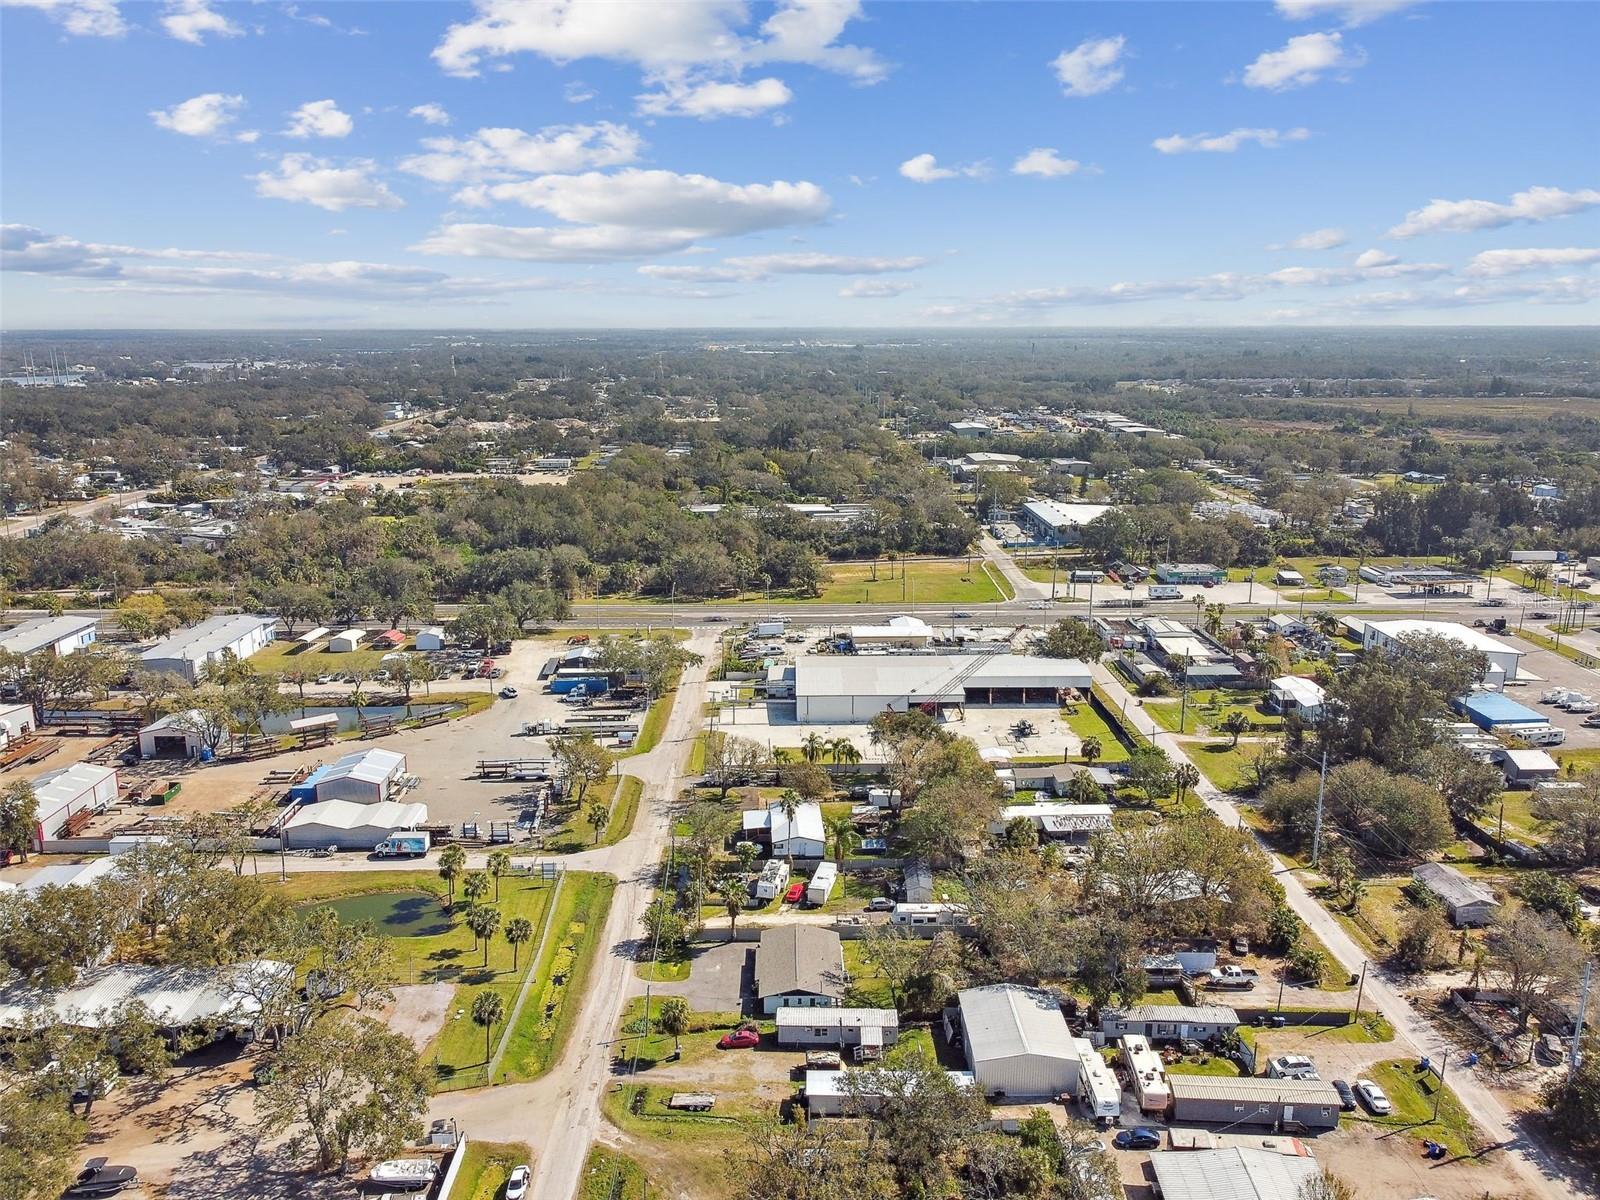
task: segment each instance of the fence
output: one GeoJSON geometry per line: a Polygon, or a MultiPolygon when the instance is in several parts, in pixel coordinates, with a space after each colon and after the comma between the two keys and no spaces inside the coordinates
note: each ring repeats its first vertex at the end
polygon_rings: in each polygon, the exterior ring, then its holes
{"type": "Polygon", "coordinates": [[[451,1194],[466,1158],[467,1138],[463,1133],[458,1139],[451,1156],[450,1162],[440,1183],[437,1193],[438,1200],[450,1200],[451,1194]]]}
{"type": "Polygon", "coordinates": [[[1122,746],[1130,752],[1144,746],[1149,745],[1149,741],[1129,722],[1120,709],[1107,699],[1099,685],[1095,684],[1090,688],[1089,701],[1092,710],[1102,718],[1122,746]]]}
{"type": "Polygon", "coordinates": [[[1260,1021],[1272,1021],[1280,1019],[1288,1026],[1340,1027],[1353,1023],[1356,1018],[1352,1010],[1278,1009],[1274,1007],[1242,1008],[1236,1006],[1235,1010],[1243,1024],[1254,1024],[1260,1021]]]}

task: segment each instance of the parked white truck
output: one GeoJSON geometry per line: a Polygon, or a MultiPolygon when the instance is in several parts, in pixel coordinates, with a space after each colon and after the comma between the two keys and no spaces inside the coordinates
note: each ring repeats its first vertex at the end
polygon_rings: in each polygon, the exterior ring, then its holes
{"type": "Polygon", "coordinates": [[[1206,974],[1205,979],[1208,988],[1216,990],[1249,990],[1254,988],[1258,979],[1258,973],[1253,969],[1242,968],[1236,965],[1225,965],[1210,969],[1206,974]]]}

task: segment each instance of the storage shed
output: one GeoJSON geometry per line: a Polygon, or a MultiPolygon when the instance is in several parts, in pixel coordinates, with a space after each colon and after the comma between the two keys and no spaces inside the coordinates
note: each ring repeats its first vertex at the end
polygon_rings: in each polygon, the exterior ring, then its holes
{"type": "Polygon", "coordinates": [[[445,637],[443,628],[435,626],[421,629],[416,636],[415,646],[418,651],[430,652],[443,650],[445,646],[445,637]]]}
{"type": "Polygon", "coordinates": [[[0,704],[0,748],[7,746],[12,740],[24,737],[36,728],[32,705],[27,703],[0,704]]]}
{"type": "Polygon", "coordinates": [[[366,636],[364,629],[351,628],[335,635],[329,639],[328,650],[333,653],[347,653],[355,651],[366,636]]]}
{"type": "Polygon", "coordinates": [[[1052,992],[1008,984],[998,984],[966,989],[958,994],[959,1018],[967,1061],[981,1089],[990,1096],[1005,1096],[1008,1100],[1047,1099],[1076,1090],[1079,1072],[1078,1052],[1056,997],[1052,992]]]}
{"type": "Polygon", "coordinates": [[[374,748],[341,757],[318,776],[315,786],[316,801],[344,800],[367,804],[388,800],[396,784],[405,775],[406,756],[392,751],[374,748]]]}
{"type": "Polygon", "coordinates": [[[1188,1075],[1168,1076],[1173,1121],[1207,1124],[1264,1127],[1286,1130],[1302,1127],[1313,1132],[1337,1128],[1341,1112],[1339,1094],[1328,1081],[1188,1075]]]}
{"type": "Polygon", "coordinates": [[[1439,899],[1456,927],[1479,926],[1488,925],[1494,920],[1500,906],[1492,892],[1473,881],[1453,867],[1439,863],[1424,863],[1413,869],[1413,880],[1439,899]]]}
{"type": "Polygon", "coordinates": [[[371,850],[396,831],[413,829],[427,821],[428,810],[425,804],[388,801],[366,804],[336,799],[302,806],[287,822],[285,833],[288,850],[336,848],[347,850],[371,850]]]}
{"type": "Polygon", "coordinates": [[[1546,751],[1535,749],[1510,749],[1503,751],[1501,766],[1509,786],[1529,788],[1542,781],[1556,780],[1560,773],[1560,766],[1546,751]]]}
{"type": "Polygon", "coordinates": [[[42,849],[43,842],[62,836],[62,827],[68,818],[81,811],[100,812],[116,801],[118,794],[118,777],[115,769],[88,763],[78,763],[40,775],[32,782],[37,802],[37,818],[35,826],[35,849],[42,849]]]}
{"type": "Polygon", "coordinates": [[[187,759],[197,757],[206,746],[203,731],[208,719],[198,712],[171,713],[140,729],[138,735],[140,757],[144,759],[166,758],[187,759]]]}

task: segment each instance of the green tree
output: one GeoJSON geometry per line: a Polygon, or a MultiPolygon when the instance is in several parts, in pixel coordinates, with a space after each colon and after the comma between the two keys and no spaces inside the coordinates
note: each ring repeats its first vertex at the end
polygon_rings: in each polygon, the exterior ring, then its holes
{"type": "Polygon", "coordinates": [[[1095,630],[1084,620],[1074,617],[1068,617],[1057,622],[1034,640],[1033,653],[1038,656],[1061,659],[1074,659],[1089,663],[1097,662],[1104,653],[1104,645],[1095,630]]]}
{"type": "Polygon", "coordinates": [[[19,855],[25,863],[33,846],[38,824],[38,800],[32,784],[25,780],[19,780],[9,785],[0,795],[0,848],[19,855]]]}
{"type": "Polygon", "coordinates": [[[506,940],[513,947],[513,975],[519,968],[519,958],[520,946],[530,941],[534,931],[530,919],[515,916],[506,923],[503,933],[506,940]]]}
{"type": "Polygon", "coordinates": [[[456,843],[451,843],[442,850],[439,857],[437,870],[440,877],[447,883],[448,891],[447,907],[453,907],[455,884],[465,870],[467,858],[464,848],[456,843]]]}
{"type": "Polygon", "coordinates": [[[823,820],[828,843],[831,848],[835,864],[841,866],[852,848],[859,844],[860,836],[856,831],[852,817],[847,813],[839,813],[823,820]]]}
{"type": "Polygon", "coordinates": [[[674,1057],[681,1055],[681,1036],[688,1031],[690,1014],[688,1001],[682,997],[672,996],[664,999],[658,1009],[656,1023],[662,1033],[674,1039],[674,1057]]]}
{"type": "Polygon", "coordinates": [[[475,870],[466,873],[462,886],[463,895],[470,908],[476,908],[491,891],[491,881],[487,873],[483,871],[475,870]]]}
{"type": "Polygon", "coordinates": [[[1199,771],[1192,763],[1182,762],[1175,767],[1173,773],[1173,780],[1177,790],[1178,803],[1182,803],[1188,791],[1199,784],[1201,777],[1199,771]]]}
{"type": "Polygon", "coordinates": [[[472,908],[468,913],[466,921],[477,942],[481,942],[483,950],[483,966],[487,968],[489,953],[493,936],[501,925],[501,914],[497,908],[487,905],[472,908]]]}
{"type": "Polygon", "coordinates": [[[500,900],[500,879],[510,871],[512,864],[512,856],[510,851],[506,849],[498,849],[489,853],[487,860],[487,872],[494,884],[494,899],[497,905],[500,900]]]}
{"type": "Polygon", "coordinates": [[[614,755],[597,741],[591,733],[584,733],[552,739],[552,752],[565,785],[574,803],[581,807],[590,788],[607,777],[615,763],[614,755]]]}
{"type": "Polygon", "coordinates": [[[1166,754],[1156,746],[1139,746],[1130,753],[1127,765],[1127,779],[1129,784],[1143,792],[1147,800],[1152,802],[1170,795],[1174,789],[1173,764],[1166,754]]]}
{"type": "Polygon", "coordinates": [[[1230,736],[1230,748],[1236,748],[1241,736],[1249,731],[1251,727],[1251,722],[1248,716],[1237,708],[1228,713],[1221,723],[1220,730],[1230,736]]]}
{"type": "Polygon", "coordinates": [[[593,829],[594,843],[598,845],[602,832],[610,821],[610,810],[607,804],[596,800],[587,810],[584,821],[593,829]]]}
{"type": "Polygon", "coordinates": [[[1097,735],[1089,735],[1082,739],[1080,753],[1085,762],[1091,766],[1103,756],[1103,742],[1097,735]]]}
{"type": "Polygon", "coordinates": [[[1558,1072],[1547,1079],[1540,1092],[1550,1127],[1562,1142],[1579,1150],[1600,1150],[1600,1035],[1592,1026],[1587,1028],[1580,1067],[1558,1072]]]}
{"type": "Polygon", "coordinates": [[[491,1038],[493,1028],[505,1018],[505,1000],[497,991],[485,990],[475,994],[471,1008],[471,1018],[474,1023],[484,1030],[485,1042],[485,1064],[491,1060],[491,1038]]]}

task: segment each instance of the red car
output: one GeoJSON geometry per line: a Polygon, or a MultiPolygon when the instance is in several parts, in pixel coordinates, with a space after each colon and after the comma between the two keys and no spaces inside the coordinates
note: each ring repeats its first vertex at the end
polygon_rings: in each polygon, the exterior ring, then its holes
{"type": "Polygon", "coordinates": [[[743,1028],[724,1035],[718,1042],[718,1047],[722,1049],[756,1048],[760,1043],[760,1033],[755,1029],[743,1028]]]}
{"type": "Polygon", "coordinates": [[[802,882],[797,882],[790,885],[787,890],[784,897],[784,902],[791,904],[799,903],[802,899],[805,893],[805,884],[802,882]]]}

